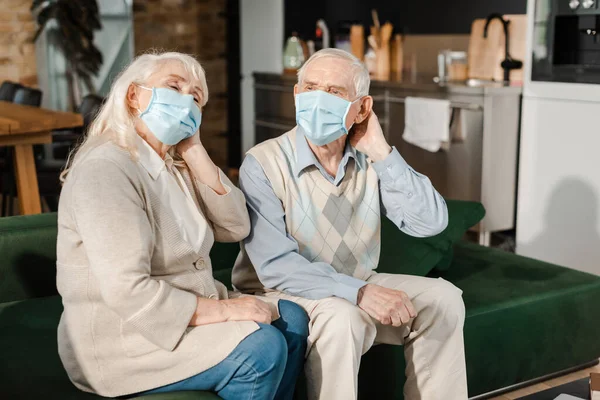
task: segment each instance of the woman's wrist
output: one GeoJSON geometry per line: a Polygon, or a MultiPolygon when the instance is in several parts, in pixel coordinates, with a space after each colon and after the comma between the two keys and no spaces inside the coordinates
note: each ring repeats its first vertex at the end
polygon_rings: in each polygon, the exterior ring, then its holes
{"type": "Polygon", "coordinates": [[[208,153],[200,141],[190,146],[185,148],[180,154],[184,160],[188,163],[194,160],[204,156],[208,157],[208,153]]]}
{"type": "Polygon", "coordinates": [[[221,181],[219,169],[214,163],[210,157],[207,151],[200,142],[197,142],[180,153],[180,154],[196,179],[202,183],[208,186],[219,195],[227,194],[227,191],[221,181]]]}
{"type": "Polygon", "coordinates": [[[190,321],[189,326],[196,326],[227,321],[229,317],[227,308],[223,301],[219,300],[203,298],[198,296],[196,309],[190,321]]]}

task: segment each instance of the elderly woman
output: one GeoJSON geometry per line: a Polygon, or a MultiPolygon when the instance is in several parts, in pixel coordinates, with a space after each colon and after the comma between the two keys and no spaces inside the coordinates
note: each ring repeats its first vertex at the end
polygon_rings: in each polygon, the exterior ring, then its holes
{"type": "Polygon", "coordinates": [[[70,378],[80,390],[110,397],[184,390],[207,390],[216,392],[225,399],[291,399],[306,347],[307,317],[304,311],[293,303],[246,296],[231,298],[224,285],[214,279],[209,254],[214,241],[237,242],[248,236],[250,223],[243,195],[213,163],[202,144],[199,130],[203,108],[209,99],[204,70],[194,58],[178,53],[141,55],[117,78],[105,104],[65,173],[59,213],[57,286],[63,299],[64,310],[58,329],[59,354],[70,378]]]}

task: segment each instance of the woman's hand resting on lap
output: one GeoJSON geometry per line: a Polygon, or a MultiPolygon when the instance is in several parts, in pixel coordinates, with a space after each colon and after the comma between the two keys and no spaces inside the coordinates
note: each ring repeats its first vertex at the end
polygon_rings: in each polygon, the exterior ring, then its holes
{"type": "Polygon", "coordinates": [[[271,324],[272,318],[271,310],[268,304],[254,297],[240,297],[240,298],[224,300],[218,300],[202,298],[198,298],[197,308],[189,323],[190,326],[196,326],[222,322],[231,321],[254,321],[258,323],[271,324]]]}
{"type": "Polygon", "coordinates": [[[254,297],[242,297],[234,299],[224,300],[220,301],[225,305],[225,313],[228,321],[244,321],[249,320],[265,324],[270,324],[272,320],[272,314],[268,304],[254,297]]]}

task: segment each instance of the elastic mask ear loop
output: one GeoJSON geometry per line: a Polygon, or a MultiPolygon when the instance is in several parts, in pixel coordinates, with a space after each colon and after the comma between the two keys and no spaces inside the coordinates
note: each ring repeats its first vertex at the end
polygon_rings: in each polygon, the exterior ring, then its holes
{"type": "MultiPolygon", "coordinates": [[[[143,89],[151,91],[154,89],[135,83],[133,84],[143,89]]],[[[143,113],[140,109],[139,106],[136,110],[138,111],[138,118],[143,113]]]]}
{"type": "Polygon", "coordinates": [[[349,134],[350,129],[352,128],[355,123],[353,122],[350,128],[346,129],[345,124],[346,119],[348,115],[349,111],[353,104],[362,99],[363,97],[361,96],[353,101],[349,104],[344,115],[343,121],[344,127],[345,132],[346,130],[346,134],[349,134]]]}

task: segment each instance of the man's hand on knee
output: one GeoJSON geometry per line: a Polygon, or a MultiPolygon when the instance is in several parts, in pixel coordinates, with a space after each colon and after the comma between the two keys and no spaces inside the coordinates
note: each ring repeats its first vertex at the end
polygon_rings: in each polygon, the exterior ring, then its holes
{"type": "Polygon", "coordinates": [[[367,284],[360,289],[358,295],[358,306],[379,322],[385,325],[401,326],[417,316],[415,309],[407,294],[401,291],[390,289],[373,284],[367,284]]]}

